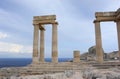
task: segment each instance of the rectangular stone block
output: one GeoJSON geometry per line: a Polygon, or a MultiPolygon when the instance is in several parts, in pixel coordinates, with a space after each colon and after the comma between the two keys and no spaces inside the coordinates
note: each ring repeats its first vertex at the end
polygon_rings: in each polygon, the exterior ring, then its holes
{"type": "Polygon", "coordinates": [[[47,20],[56,20],[56,15],[45,15],[43,16],[35,16],[34,15],[33,20],[38,20],[42,21],[47,20]]]}
{"type": "Polygon", "coordinates": [[[73,54],[74,56],[73,62],[80,62],[80,51],[77,50],[76,52],[75,50],[73,54]]]}
{"type": "Polygon", "coordinates": [[[116,17],[115,16],[105,17],[100,16],[102,17],[97,17],[96,20],[99,21],[103,21],[101,22],[108,21],[112,21],[116,20],[116,17]]]}
{"type": "Polygon", "coordinates": [[[56,22],[54,21],[56,20],[44,20],[46,21],[38,20],[33,20],[33,24],[49,24],[58,23],[56,22]]]}
{"type": "Polygon", "coordinates": [[[116,16],[116,13],[114,12],[96,12],[95,15],[97,17],[105,17],[116,16]]]}

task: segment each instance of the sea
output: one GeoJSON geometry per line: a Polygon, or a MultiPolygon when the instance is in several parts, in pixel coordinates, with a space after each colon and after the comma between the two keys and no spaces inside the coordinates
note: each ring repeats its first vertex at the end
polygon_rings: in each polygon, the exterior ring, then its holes
{"type": "MultiPolygon", "coordinates": [[[[32,62],[32,58],[0,58],[0,68],[7,67],[20,67],[28,65],[32,62]]],[[[72,60],[72,58],[58,58],[58,62],[64,62],[72,60]]],[[[51,58],[45,58],[46,63],[47,62],[51,62],[51,58]]]]}

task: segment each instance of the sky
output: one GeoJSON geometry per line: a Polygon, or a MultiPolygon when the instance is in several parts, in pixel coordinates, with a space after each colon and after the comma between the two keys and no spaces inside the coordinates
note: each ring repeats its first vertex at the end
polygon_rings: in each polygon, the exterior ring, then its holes
{"type": "MultiPolygon", "coordinates": [[[[120,0],[1,0],[0,5],[0,58],[30,58],[32,57],[33,47],[33,24],[32,26],[33,20],[33,16],[51,15],[55,14],[57,19],[56,21],[59,23],[58,28],[58,48],[59,58],[63,58],[66,57],[70,58],[73,57],[73,51],[75,50],[79,50],[81,54],[87,52],[90,47],[95,45],[95,30],[93,21],[95,20],[95,12],[99,12],[116,11],[119,7],[120,9],[120,0]]],[[[106,53],[108,53],[112,51],[118,50],[118,43],[117,36],[116,23],[114,22],[101,22],[102,43],[103,48],[106,53]]],[[[52,44],[52,25],[46,25],[45,28],[46,29],[45,34],[45,57],[47,58],[51,58],[52,52],[51,54],[52,44]]]]}

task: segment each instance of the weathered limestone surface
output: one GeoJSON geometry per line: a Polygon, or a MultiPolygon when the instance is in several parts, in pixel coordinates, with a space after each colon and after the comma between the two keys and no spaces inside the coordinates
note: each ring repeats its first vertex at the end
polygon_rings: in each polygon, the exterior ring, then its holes
{"type": "Polygon", "coordinates": [[[85,69],[83,68],[87,66],[85,65],[80,63],[66,62],[62,62],[60,63],[44,63],[40,64],[42,63],[38,64],[32,64],[26,67],[20,67],[16,68],[18,67],[8,68],[4,68],[0,69],[0,77],[5,77],[18,76],[16,77],[20,76],[33,75],[39,75],[49,73],[58,73],[67,71],[72,70],[73,71],[77,71],[83,69],[85,69]]]}
{"type": "Polygon", "coordinates": [[[103,61],[103,53],[102,46],[101,33],[100,26],[100,22],[95,22],[95,28],[96,40],[96,49],[97,61],[100,63],[104,62],[103,61]]]}
{"type": "Polygon", "coordinates": [[[44,30],[40,30],[41,34],[40,32],[40,62],[42,62],[43,64],[44,60],[44,30]]]}
{"type": "Polygon", "coordinates": [[[58,46],[57,39],[58,41],[57,36],[57,24],[55,24],[57,23],[53,24],[52,31],[52,62],[54,63],[58,63],[58,46]]]}
{"type": "Polygon", "coordinates": [[[45,29],[43,25],[48,24],[52,24],[52,61],[53,63],[57,63],[58,61],[58,47],[57,43],[58,45],[57,41],[58,43],[57,39],[58,41],[57,36],[57,24],[59,24],[55,21],[56,19],[56,15],[48,15],[44,16],[34,16],[33,18],[34,32],[34,40],[33,44],[34,42],[33,47],[33,63],[44,63],[45,62],[44,59],[44,33],[45,29]],[[39,57],[38,50],[38,41],[39,37],[38,39],[39,29],[40,31],[40,45],[39,43],[40,49],[40,57],[39,57]],[[40,58],[39,62],[38,60],[40,58]]]}
{"type": "Polygon", "coordinates": [[[79,64],[80,60],[80,51],[74,51],[74,58],[73,62],[78,62],[79,64]]]}
{"type": "Polygon", "coordinates": [[[116,20],[116,13],[114,12],[96,12],[95,15],[97,21],[112,21],[116,20]]]}
{"type": "Polygon", "coordinates": [[[46,15],[44,16],[34,16],[33,19],[33,24],[49,24],[58,23],[54,20],[56,20],[56,15],[46,15]]]}
{"type": "Polygon", "coordinates": [[[95,13],[96,21],[103,21],[101,22],[108,21],[115,21],[119,19],[120,21],[120,9],[116,10],[118,11],[110,12],[97,12],[95,13]]]}
{"type": "Polygon", "coordinates": [[[52,20],[41,21],[37,20],[39,21],[33,21],[33,24],[40,24],[38,23],[43,24],[49,24],[58,23],[56,21],[52,20]]]}
{"type": "Polygon", "coordinates": [[[101,17],[99,16],[104,17],[116,16],[116,13],[114,12],[96,12],[95,15],[97,17],[101,17]]]}
{"type": "Polygon", "coordinates": [[[118,41],[118,50],[119,48],[118,54],[119,52],[119,58],[120,56],[120,20],[118,21],[117,22],[117,29],[118,41]]]}
{"type": "Polygon", "coordinates": [[[40,62],[38,60],[38,41],[39,29],[39,25],[34,25],[34,34],[33,47],[33,61],[31,62],[36,63],[40,62]]]}
{"type": "Polygon", "coordinates": [[[83,70],[83,79],[120,79],[120,73],[119,75],[120,70],[116,68],[114,70],[114,68],[107,70],[108,69],[103,69],[99,70],[99,69],[88,68],[88,69],[83,70]]]}
{"type": "Polygon", "coordinates": [[[119,43],[120,37],[120,32],[119,34],[120,30],[120,27],[119,29],[120,23],[120,9],[116,10],[118,11],[110,12],[96,12],[95,14],[96,20],[94,20],[95,26],[96,40],[96,45],[97,49],[96,47],[97,57],[97,61],[101,63],[103,62],[103,54],[101,53],[102,51],[102,44],[101,35],[100,26],[100,22],[108,21],[112,21],[117,22],[117,28],[118,36],[118,40],[119,54],[119,58],[120,56],[120,41],[119,43]]]}
{"type": "Polygon", "coordinates": [[[44,21],[49,20],[56,20],[56,15],[46,15],[44,16],[35,16],[34,15],[33,20],[37,20],[41,21],[46,20],[44,21]]]}
{"type": "MultiPolygon", "coordinates": [[[[34,74],[28,75],[20,75],[22,76],[18,75],[6,76],[6,77],[4,76],[0,76],[0,79],[120,79],[120,69],[118,68],[104,69],[97,69],[92,67],[88,67],[84,68],[82,66],[82,70],[66,70],[65,72],[51,73],[47,73],[41,74],[37,75],[39,74],[33,75],[34,74]]],[[[13,70],[15,70],[14,68],[13,70]]]]}

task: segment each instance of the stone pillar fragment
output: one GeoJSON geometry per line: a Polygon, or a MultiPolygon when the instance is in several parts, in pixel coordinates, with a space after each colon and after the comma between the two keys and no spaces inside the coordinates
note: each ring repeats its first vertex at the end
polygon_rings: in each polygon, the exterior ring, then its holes
{"type": "Polygon", "coordinates": [[[117,22],[117,29],[118,41],[118,47],[119,59],[120,61],[120,20],[118,21],[117,22]]]}
{"type": "Polygon", "coordinates": [[[73,62],[80,62],[80,51],[74,51],[74,57],[73,62]]]}
{"type": "Polygon", "coordinates": [[[39,63],[38,54],[38,41],[39,29],[39,25],[35,24],[34,27],[34,34],[33,47],[33,58],[32,63],[36,64],[39,63]]]}
{"type": "Polygon", "coordinates": [[[44,63],[44,30],[42,30],[44,29],[40,30],[40,63],[44,63]]]}
{"type": "Polygon", "coordinates": [[[97,54],[96,58],[97,56],[97,61],[100,63],[104,62],[103,61],[103,57],[102,44],[101,35],[100,22],[97,22],[96,20],[95,25],[95,29],[96,41],[96,56],[97,54]]]}
{"type": "Polygon", "coordinates": [[[58,44],[57,39],[58,41],[57,37],[57,33],[58,35],[57,30],[57,23],[53,23],[55,24],[52,24],[52,62],[54,63],[58,63],[58,44]]]}

